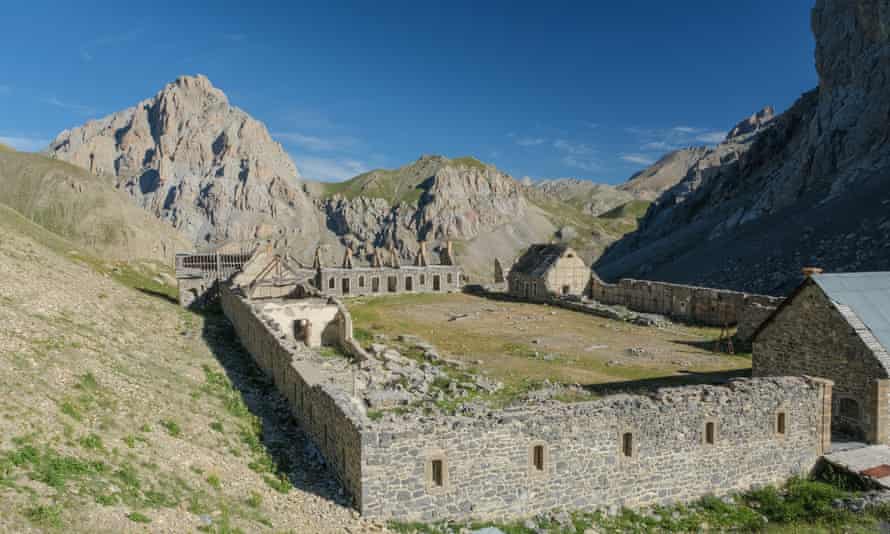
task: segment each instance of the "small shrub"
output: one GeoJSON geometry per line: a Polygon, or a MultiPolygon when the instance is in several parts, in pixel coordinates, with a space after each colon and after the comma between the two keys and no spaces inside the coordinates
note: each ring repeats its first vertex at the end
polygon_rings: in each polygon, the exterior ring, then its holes
{"type": "Polygon", "coordinates": [[[79,410],[69,401],[65,401],[60,404],[60,409],[62,413],[69,416],[77,421],[82,421],[83,417],[79,410]]]}
{"type": "Polygon", "coordinates": [[[130,448],[135,448],[135,444],[136,440],[135,436],[131,435],[128,435],[123,438],[122,439],[126,445],[130,448]]]}
{"type": "Polygon", "coordinates": [[[221,489],[221,482],[218,476],[213,473],[206,478],[206,482],[212,487],[217,490],[221,489]]]}
{"type": "Polygon", "coordinates": [[[284,494],[288,493],[292,488],[292,486],[286,476],[282,475],[277,476],[277,477],[267,473],[264,477],[265,482],[273,489],[278,492],[284,494]]]}
{"type": "Polygon", "coordinates": [[[134,522],[141,523],[150,523],[152,520],[148,517],[138,512],[134,511],[127,514],[127,518],[134,522]]]}
{"type": "Polygon", "coordinates": [[[61,508],[56,505],[38,505],[25,510],[25,515],[29,520],[38,525],[49,528],[61,528],[62,524],[61,515],[61,508]]]}
{"type": "Polygon", "coordinates": [[[251,508],[255,509],[259,508],[262,502],[262,496],[257,492],[253,491],[245,500],[246,505],[251,508]]]}
{"type": "Polygon", "coordinates": [[[79,440],[80,445],[85,449],[90,450],[100,450],[104,449],[101,437],[93,433],[90,434],[85,436],[79,440]]]}
{"type": "Polygon", "coordinates": [[[215,431],[218,432],[222,433],[224,430],[223,424],[219,421],[215,421],[210,423],[210,428],[215,431]]]}
{"type": "Polygon", "coordinates": [[[165,429],[170,436],[175,437],[179,437],[182,432],[180,427],[177,422],[173,420],[166,419],[160,421],[161,426],[165,429]]]}

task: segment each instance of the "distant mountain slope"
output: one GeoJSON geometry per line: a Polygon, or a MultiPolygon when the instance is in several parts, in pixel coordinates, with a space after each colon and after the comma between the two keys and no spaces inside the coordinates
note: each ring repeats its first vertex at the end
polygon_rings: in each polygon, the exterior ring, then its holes
{"type": "Polygon", "coordinates": [[[10,149],[0,151],[0,203],[17,211],[38,224],[106,258],[127,260],[138,259],[155,259],[170,262],[176,250],[187,250],[192,245],[175,231],[128,201],[126,195],[114,189],[112,184],[78,167],[37,154],[16,152],[10,149]]]}
{"type": "Polygon", "coordinates": [[[533,184],[534,188],[551,198],[571,206],[593,216],[597,216],[618,206],[636,199],[635,195],[610,185],[596,183],[589,180],[584,180],[568,178],[539,181],[533,184]]]}
{"type": "Polygon", "coordinates": [[[631,177],[628,181],[618,186],[618,190],[626,192],[638,198],[651,201],[656,199],[660,194],[677,184],[700,159],[707,153],[707,147],[690,147],[668,153],[652,165],[631,177]]]}
{"type": "Polygon", "coordinates": [[[814,265],[833,271],[890,269],[890,181],[890,95],[885,82],[890,76],[890,13],[882,3],[868,0],[818,0],[812,14],[819,88],[804,95],[784,113],[728,139],[701,158],[681,182],[660,197],[646,215],[638,231],[621,239],[600,260],[596,268],[604,277],[636,276],[715,285],[781,294],[797,282],[801,266],[814,265]]]}
{"type": "Polygon", "coordinates": [[[305,194],[299,186],[299,172],[282,147],[272,139],[264,125],[241,110],[230,105],[226,96],[203,76],[183,76],[163,88],[157,95],[127,109],[77,128],[63,132],[50,144],[49,151],[56,158],[73,163],[96,174],[113,176],[117,186],[131,195],[136,203],[181,231],[198,246],[216,242],[285,236],[295,243],[313,244],[319,233],[319,223],[305,194]]]}
{"type": "Polygon", "coordinates": [[[78,165],[127,193],[134,203],[177,229],[199,248],[234,240],[246,245],[273,238],[304,262],[311,262],[315,247],[321,246],[326,263],[340,262],[348,245],[361,257],[368,257],[374,248],[395,248],[404,259],[413,257],[420,240],[428,241],[433,252],[448,240],[455,241],[458,258],[473,280],[483,281],[492,278],[494,257],[509,262],[531,243],[559,240],[573,243],[589,262],[596,258],[607,244],[636,226],[636,218],[597,220],[597,215],[636,199],[634,194],[580,181],[540,187],[525,186],[495,167],[471,157],[426,156],[397,169],[378,169],[337,184],[301,181],[297,168],[260,122],[230,104],[225,95],[202,76],[183,76],[163,88],[159,93],[133,107],[60,134],[47,149],[52,157],[78,165]]]}

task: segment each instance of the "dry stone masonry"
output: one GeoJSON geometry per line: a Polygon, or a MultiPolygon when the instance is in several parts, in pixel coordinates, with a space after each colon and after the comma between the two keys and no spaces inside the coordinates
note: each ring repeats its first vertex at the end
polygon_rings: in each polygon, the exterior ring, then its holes
{"type": "Polygon", "coordinates": [[[713,326],[737,326],[739,339],[749,340],[757,328],[782,302],[782,298],[751,294],[741,292],[644,280],[622,279],[615,284],[605,283],[593,272],[590,284],[590,297],[603,304],[624,306],[633,311],[658,314],[679,320],[713,326]]]}

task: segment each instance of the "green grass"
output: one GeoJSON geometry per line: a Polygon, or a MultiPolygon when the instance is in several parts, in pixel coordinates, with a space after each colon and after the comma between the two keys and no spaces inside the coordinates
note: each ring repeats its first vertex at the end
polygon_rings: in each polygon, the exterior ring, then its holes
{"type": "Polygon", "coordinates": [[[483,170],[487,168],[486,164],[470,156],[449,159],[432,159],[416,162],[397,169],[378,169],[365,173],[343,182],[322,184],[324,197],[340,195],[350,200],[359,196],[384,199],[392,205],[402,202],[409,204],[417,204],[424,192],[423,183],[441,168],[446,166],[461,167],[483,170]]]}
{"type": "Polygon", "coordinates": [[[62,526],[62,510],[60,506],[56,505],[48,505],[40,504],[26,509],[24,515],[33,523],[38,526],[51,529],[60,529],[62,526]]]}
{"type": "Polygon", "coordinates": [[[680,533],[711,531],[722,532],[873,532],[878,522],[890,516],[890,506],[876,507],[857,514],[832,507],[835,501],[855,494],[822,481],[799,479],[793,479],[783,488],[767,487],[738,495],[728,502],[716,497],[707,496],[695,502],[667,507],[653,507],[646,513],[624,510],[612,517],[598,512],[576,512],[569,514],[570,524],[560,525],[544,516],[533,519],[534,528],[526,528],[524,520],[502,523],[496,522],[442,523],[408,523],[392,522],[388,525],[394,532],[433,534],[453,533],[486,527],[497,527],[507,534],[534,534],[541,531],[550,534],[581,534],[587,529],[606,534],[657,532],[680,533]]]}

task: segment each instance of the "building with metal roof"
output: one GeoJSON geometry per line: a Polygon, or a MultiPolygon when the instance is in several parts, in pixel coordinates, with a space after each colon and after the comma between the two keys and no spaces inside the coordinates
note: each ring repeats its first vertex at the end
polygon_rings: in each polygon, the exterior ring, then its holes
{"type": "Polygon", "coordinates": [[[804,281],[758,329],[753,339],[753,375],[758,376],[785,375],[807,375],[830,379],[835,383],[832,404],[832,427],[835,432],[874,443],[890,443],[890,272],[838,273],[824,274],[812,271],[804,281]]]}

